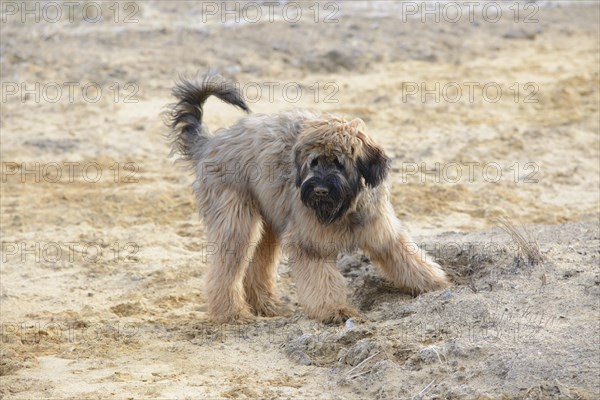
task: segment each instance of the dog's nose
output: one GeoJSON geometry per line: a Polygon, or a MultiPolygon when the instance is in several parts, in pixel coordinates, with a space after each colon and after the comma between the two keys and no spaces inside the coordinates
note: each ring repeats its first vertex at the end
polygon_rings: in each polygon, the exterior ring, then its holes
{"type": "Polygon", "coordinates": [[[323,197],[328,195],[329,191],[326,187],[319,186],[315,188],[314,191],[317,196],[323,197]]]}

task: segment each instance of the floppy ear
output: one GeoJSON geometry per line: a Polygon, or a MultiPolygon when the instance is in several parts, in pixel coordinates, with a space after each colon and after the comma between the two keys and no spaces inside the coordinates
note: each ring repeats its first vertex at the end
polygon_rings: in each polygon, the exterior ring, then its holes
{"type": "Polygon", "coordinates": [[[364,153],[357,161],[357,167],[359,172],[364,178],[368,186],[375,187],[382,183],[387,176],[390,166],[390,160],[384,152],[382,148],[373,143],[365,143],[364,153]]]}

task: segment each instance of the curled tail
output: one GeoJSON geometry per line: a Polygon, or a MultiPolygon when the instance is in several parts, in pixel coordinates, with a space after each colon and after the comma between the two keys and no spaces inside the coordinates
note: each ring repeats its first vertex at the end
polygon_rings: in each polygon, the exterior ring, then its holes
{"type": "Polygon", "coordinates": [[[210,96],[214,96],[249,113],[250,111],[243,99],[241,94],[235,84],[216,73],[209,73],[201,79],[193,80],[181,79],[172,90],[172,95],[178,99],[177,103],[171,105],[166,113],[166,124],[172,130],[168,136],[171,143],[171,155],[179,154],[181,160],[198,163],[203,146],[210,136],[208,128],[202,123],[203,111],[203,105],[210,96]]]}

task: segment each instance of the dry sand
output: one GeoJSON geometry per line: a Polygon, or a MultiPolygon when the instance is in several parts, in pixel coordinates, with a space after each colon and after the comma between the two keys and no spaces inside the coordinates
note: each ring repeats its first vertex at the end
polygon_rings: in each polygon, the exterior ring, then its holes
{"type": "MultiPolygon", "coordinates": [[[[201,4],[166,2],[119,3],[118,24],[110,3],[102,3],[106,19],[90,24],[80,17],[84,2],[75,8],[75,20],[21,22],[19,14],[6,14],[2,23],[0,57],[3,97],[1,105],[2,215],[0,398],[345,398],[599,398],[599,156],[599,3],[520,2],[518,22],[507,8],[496,24],[476,13],[472,23],[466,14],[456,23],[408,18],[401,3],[336,3],[327,10],[321,3],[317,24],[307,3],[299,23],[264,16],[259,23],[222,23],[217,15],[203,21],[201,4]],[[190,174],[171,163],[159,114],[172,99],[168,91],[179,73],[190,74],[213,66],[242,84],[250,97],[261,84],[262,97],[249,103],[254,112],[273,112],[299,106],[365,119],[370,132],[394,159],[390,185],[395,212],[454,278],[455,288],[412,298],[385,284],[363,254],[342,255],[338,264],[350,283],[352,303],[361,310],[361,317],[341,326],[322,325],[303,317],[286,262],[280,266],[279,288],[293,315],[268,319],[244,326],[213,326],[206,318],[201,282],[207,267],[205,258],[207,238],[193,204],[190,174]],[[497,218],[505,216],[524,232],[530,244],[537,242],[543,260],[532,263],[513,237],[497,227],[497,218]],[[299,100],[293,103],[281,93],[284,85],[303,88],[299,100]],[[432,93],[423,102],[415,87],[435,88],[439,81],[439,102],[432,93]],[[65,82],[78,82],[71,100],[65,82]],[[92,102],[95,84],[103,89],[98,101],[92,102]],[[269,100],[268,82],[279,82],[269,100]],[[502,88],[502,97],[492,103],[496,87],[502,88]],[[333,11],[338,23],[322,22],[333,11]],[[80,89],[94,82],[86,98],[80,89]],[[64,88],[57,102],[54,85],[64,88]],[[131,12],[137,23],[122,22],[131,12]],[[456,86],[461,86],[462,97],[456,102],[456,86]],[[23,94],[22,82],[33,92],[23,94]],[[475,88],[470,100],[468,84],[475,88]]],[[[214,129],[232,123],[241,113],[215,100],[208,101],[205,121],[214,129]]]]}

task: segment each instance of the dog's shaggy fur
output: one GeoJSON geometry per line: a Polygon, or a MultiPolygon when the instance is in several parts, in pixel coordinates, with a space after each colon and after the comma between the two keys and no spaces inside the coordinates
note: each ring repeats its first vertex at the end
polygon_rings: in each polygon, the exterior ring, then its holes
{"type": "Polygon", "coordinates": [[[413,244],[395,216],[384,181],[388,173],[389,160],[383,150],[364,130],[364,123],[359,119],[350,121],[331,115],[302,110],[288,111],[270,115],[255,115],[243,118],[230,127],[219,131],[213,136],[202,122],[204,102],[212,95],[247,112],[248,108],[235,86],[217,74],[212,73],[197,81],[183,80],[172,91],[179,102],[171,106],[168,116],[174,153],[178,153],[194,167],[196,176],[193,186],[199,208],[211,242],[212,257],[205,288],[211,318],[220,322],[252,319],[252,315],[273,316],[277,314],[278,304],[274,281],[282,250],[288,255],[297,287],[299,299],[307,315],[322,321],[341,321],[356,313],[347,303],[345,279],[336,268],[336,257],[339,252],[362,248],[394,285],[419,293],[447,287],[449,283],[443,270],[413,244]]]}

